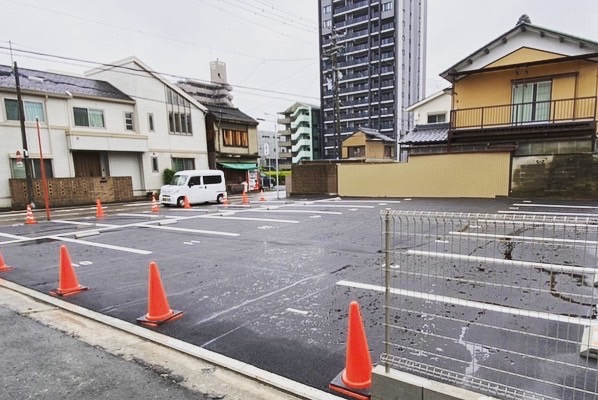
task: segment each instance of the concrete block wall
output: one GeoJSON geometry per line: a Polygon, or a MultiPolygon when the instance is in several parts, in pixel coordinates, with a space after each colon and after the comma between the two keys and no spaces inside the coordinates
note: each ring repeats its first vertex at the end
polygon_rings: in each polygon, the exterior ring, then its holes
{"type": "MultiPolygon", "coordinates": [[[[104,177],[56,178],[48,179],[48,192],[50,207],[76,206],[81,205],[94,204],[98,198],[103,202],[130,201],[134,199],[131,177],[104,177]]],[[[9,179],[9,183],[12,201],[12,207],[15,209],[21,209],[26,208],[28,198],[27,183],[25,179],[9,179]]],[[[38,207],[43,207],[44,203],[44,195],[42,181],[38,179],[33,179],[33,191],[34,201],[38,207]]]]}
{"type": "Polygon", "coordinates": [[[424,378],[411,374],[405,372],[392,369],[387,373],[384,366],[379,365],[374,368],[372,378],[371,400],[497,400],[492,397],[490,397],[461,388],[424,378]]]}
{"type": "Polygon", "coordinates": [[[576,198],[595,198],[595,194],[598,190],[598,154],[573,154],[569,155],[513,157],[511,196],[522,197],[553,197],[576,198]]]}
{"type": "Polygon", "coordinates": [[[330,195],[338,193],[337,174],[337,165],[334,163],[318,163],[297,165],[293,165],[292,170],[292,183],[291,190],[287,186],[287,191],[290,195],[313,194],[325,194],[330,195]]]}

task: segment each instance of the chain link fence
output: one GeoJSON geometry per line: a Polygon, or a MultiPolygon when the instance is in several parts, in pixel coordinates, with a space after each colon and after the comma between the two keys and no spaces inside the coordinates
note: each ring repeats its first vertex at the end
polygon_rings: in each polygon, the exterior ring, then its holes
{"type": "Polygon", "coordinates": [[[388,369],[395,368],[504,399],[598,399],[596,351],[598,338],[597,302],[598,292],[598,219],[587,217],[573,218],[499,214],[434,213],[384,210],[381,214],[385,280],[385,351],[380,360],[388,369]]]}

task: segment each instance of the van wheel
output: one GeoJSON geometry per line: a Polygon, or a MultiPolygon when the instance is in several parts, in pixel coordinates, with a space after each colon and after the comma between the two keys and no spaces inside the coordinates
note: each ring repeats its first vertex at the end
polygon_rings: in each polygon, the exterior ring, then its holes
{"type": "Polygon", "coordinates": [[[180,207],[184,207],[184,197],[179,197],[177,200],[177,206],[180,207]]]}
{"type": "Polygon", "coordinates": [[[219,204],[223,204],[224,200],[224,196],[223,194],[219,194],[217,197],[217,203],[219,204]]]}

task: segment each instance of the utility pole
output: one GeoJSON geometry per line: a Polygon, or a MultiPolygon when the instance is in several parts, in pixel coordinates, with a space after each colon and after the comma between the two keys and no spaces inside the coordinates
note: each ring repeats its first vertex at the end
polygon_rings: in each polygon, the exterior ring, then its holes
{"type": "Polygon", "coordinates": [[[25,115],[21,92],[19,75],[17,63],[14,61],[14,68],[16,89],[20,123],[21,132],[24,155],[23,154],[26,176],[26,180],[28,199],[28,204],[33,205],[33,195],[32,172],[31,160],[29,156],[25,124],[25,115]]]}
{"type": "Polygon", "coordinates": [[[335,28],[334,27],[331,36],[331,48],[324,53],[326,57],[330,58],[332,71],[333,91],[333,109],[334,127],[335,149],[335,158],[340,159],[342,155],[341,150],[340,116],[339,82],[338,57],[344,49],[344,46],[337,43],[338,36],[335,28]]]}

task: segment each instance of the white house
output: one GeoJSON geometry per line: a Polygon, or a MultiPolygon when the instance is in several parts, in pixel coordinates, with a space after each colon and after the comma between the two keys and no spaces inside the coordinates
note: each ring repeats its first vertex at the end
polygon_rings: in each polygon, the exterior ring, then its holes
{"type": "MultiPolygon", "coordinates": [[[[141,189],[139,166],[136,162],[137,155],[147,151],[147,138],[139,133],[130,122],[135,110],[133,99],[106,82],[84,78],[19,68],[20,84],[23,98],[27,147],[33,164],[32,174],[34,178],[41,178],[40,152],[43,158],[47,178],[135,175],[134,185],[141,189]],[[35,124],[36,116],[40,123],[39,136],[35,124]]],[[[17,152],[23,155],[24,144],[21,133],[14,70],[9,66],[0,66],[0,133],[2,137],[0,146],[0,207],[11,207],[11,197],[8,182],[8,178],[25,178],[25,168],[18,158],[17,152]]]]}
{"type": "Polygon", "coordinates": [[[415,127],[410,131],[400,140],[399,144],[402,151],[410,155],[425,153],[442,152],[446,151],[447,136],[449,130],[450,114],[452,103],[452,97],[451,88],[447,88],[433,94],[407,107],[405,111],[413,113],[414,117],[415,127]]]}
{"type": "Polygon", "coordinates": [[[208,110],[190,95],[161,76],[134,56],[85,73],[88,77],[105,80],[134,99],[134,123],[138,133],[145,138],[145,144],[138,147],[142,174],[139,187],[134,187],[135,192],[154,191],[162,185],[162,172],[166,167],[177,170],[188,169],[208,169],[208,158],[205,116],[208,110]]]}

